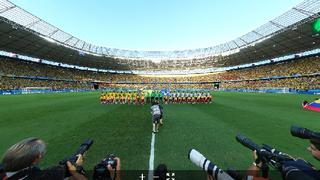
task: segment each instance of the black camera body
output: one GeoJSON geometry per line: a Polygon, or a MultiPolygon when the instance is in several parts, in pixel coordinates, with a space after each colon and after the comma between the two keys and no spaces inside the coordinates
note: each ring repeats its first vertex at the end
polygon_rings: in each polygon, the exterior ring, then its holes
{"type": "Polygon", "coordinates": [[[112,165],[110,166],[114,169],[116,169],[117,164],[117,160],[114,158],[117,157],[113,154],[109,154],[104,160],[107,165],[112,165]]]}
{"type": "Polygon", "coordinates": [[[114,158],[117,157],[113,154],[109,154],[108,156],[101,161],[98,165],[100,165],[100,164],[106,167],[109,165],[112,165],[110,166],[114,169],[116,169],[117,164],[117,160],[114,158]]]}
{"type": "Polygon", "coordinates": [[[113,154],[110,154],[100,162],[94,167],[93,178],[95,180],[111,180],[112,178],[108,169],[108,165],[110,165],[115,171],[116,172],[117,163],[118,163],[116,159],[114,158],[117,157],[113,154]]]}

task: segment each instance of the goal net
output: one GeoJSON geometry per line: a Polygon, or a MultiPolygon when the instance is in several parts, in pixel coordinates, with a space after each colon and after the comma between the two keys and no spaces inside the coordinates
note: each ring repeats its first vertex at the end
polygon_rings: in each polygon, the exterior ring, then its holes
{"type": "Polygon", "coordinates": [[[26,94],[37,93],[43,93],[51,91],[53,89],[50,87],[24,87],[26,88],[22,88],[22,94],[26,94]]]}

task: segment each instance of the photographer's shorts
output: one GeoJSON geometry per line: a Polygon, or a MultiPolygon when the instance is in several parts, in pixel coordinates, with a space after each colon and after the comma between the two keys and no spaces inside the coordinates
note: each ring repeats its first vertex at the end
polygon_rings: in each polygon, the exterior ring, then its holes
{"type": "Polygon", "coordinates": [[[157,114],[153,116],[152,119],[153,123],[158,124],[160,120],[160,115],[157,114]]]}

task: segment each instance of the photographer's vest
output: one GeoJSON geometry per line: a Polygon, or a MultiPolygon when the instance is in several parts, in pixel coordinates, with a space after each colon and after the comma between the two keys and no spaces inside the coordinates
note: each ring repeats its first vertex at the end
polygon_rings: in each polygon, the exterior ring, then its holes
{"type": "Polygon", "coordinates": [[[288,161],[284,163],[282,167],[282,171],[283,179],[298,180],[302,179],[305,180],[319,180],[320,178],[320,172],[314,169],[310,164],[303,160],[299,159],[298,160],[292,161],[288,161]]]}
{"type": "Polygon", "coordinates": [[[30,179],[30,177],[34,177],[42,171],[37,167],[33,167],[35,166],[25,168],[19,171],[13,172],[5,172],[0,164],[0,180],[17,180],[26,179],[30,179]]]}

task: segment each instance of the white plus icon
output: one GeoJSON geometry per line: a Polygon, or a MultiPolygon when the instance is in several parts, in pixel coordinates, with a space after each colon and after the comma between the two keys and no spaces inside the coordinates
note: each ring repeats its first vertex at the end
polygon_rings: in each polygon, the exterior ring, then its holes
{"type": "Polygon", "coordinates": [[[145,177],[143,173],[139,176],[140,180],[144,180],[144,179],[146,176],[145,177]]]}

